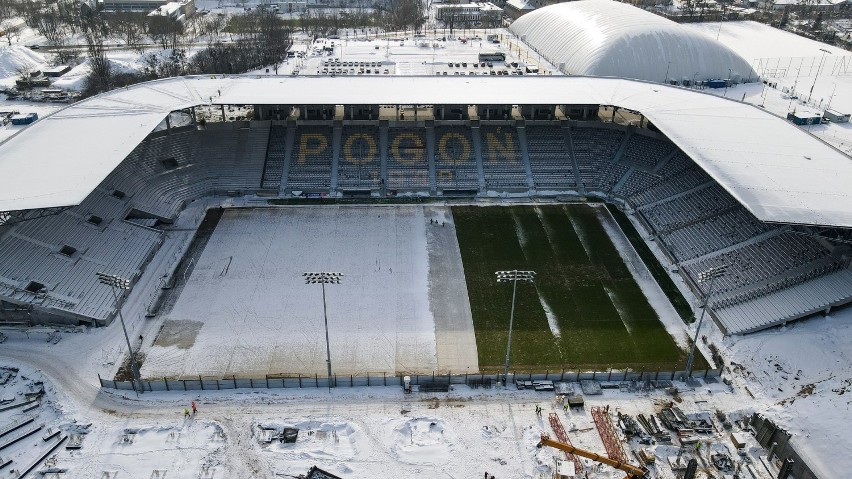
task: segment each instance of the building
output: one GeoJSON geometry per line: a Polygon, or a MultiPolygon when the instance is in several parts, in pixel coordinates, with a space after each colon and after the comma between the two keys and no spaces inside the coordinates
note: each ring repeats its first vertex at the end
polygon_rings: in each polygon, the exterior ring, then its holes
{"type": "Polygon", "coordinates": [[[170,2],[156,8],[149,13],[148,16],[163,16],[180,21],[195,14],[195,7],[194,0],[184,0],[180,2],[170,2]]]}
{"type": "MultiPolygon", "coordinates": [[[[101,0],[99,7],[101,10],[110,11],[152,12],[170,3],[178,3],[165,0],[101,0]]],[[[182,14],[188,16],[195,12],[194,0],[185,0],[180,2],[182,14]]]]}
{"type": "Polygon", "coordinates": [[[505,11],[507,15],[514,20],[515,20],[528,13],[533,11],[536,7],[531,4],[529,0],[508,0],[505,5],[505,11]]]}
{"type": "Polygon", "coordinates": [[[489,2],[480,2],[478,3],[456,4],[444,4],[436,6],[436,17],[440,22],[458,24],[467,23],[496,22],[502,17],[503,9],[489,2]]]}
{"type": "Polygon", "coordinates": [[[12,125],[27,125],[31,124],[37,120],[39,116],[35,113],[30,113],[26,114],[20,114],[12,115],[10,119],[12,125]]]}
{"type": "Polygon", "coordinates": [[[710,78],[729,78],[735,81],[756,81],[758,77],[747,60],[709,36],[699,33],[665,18],[627,4],[608,0],[587,0],[558,4],[538,9],[520,18],[508,29],[565,74],[627,78],[666,83],[704,80],[710,78]]]}
{"type": "Polygon", "coordinates": [[[59,65],[61,66],[48,67],[44,69],[42,73],[47,77],[60,77],[71,70],[71,67],[66,65],[59,65]]]}

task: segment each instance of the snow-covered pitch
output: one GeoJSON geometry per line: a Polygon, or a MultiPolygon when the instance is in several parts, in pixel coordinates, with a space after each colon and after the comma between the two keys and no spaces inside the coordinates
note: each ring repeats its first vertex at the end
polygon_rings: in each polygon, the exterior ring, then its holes
{"type": "MultiPolygon", "coordinates": [[[[336,271],[344,274],[341,284],[325,285],[333,373],[339,375],[478,370],[476,348],[466,291],[447,299],[465,304],[432,308],[429,264],[443,283],[465,284],[452,221],[439,232],[427,233],[435,208],[426,217],[421,206],[374,207],[334,206],[226,210],[151,348],[147,349],[142,374],[149,377],[222,376],[262,377],[267,374],[306,375],[326,374],[326,350],[322,290],[320,284],[304,284],[303,271],[336,271]],[[452,235],[451,241],[440,240],[441,235],[452,235]]],[[[451,216],[448,210],[441,212],[442,219],[451,216]]]]}

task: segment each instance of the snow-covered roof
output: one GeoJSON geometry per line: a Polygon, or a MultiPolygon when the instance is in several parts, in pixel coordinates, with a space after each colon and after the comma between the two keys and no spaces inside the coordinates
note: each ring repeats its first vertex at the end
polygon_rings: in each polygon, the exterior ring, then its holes
{"type": "Polygon", "coordinates": [[[670,20],[624,3],[607,0],[585,0],[556,4],[538,9],[516,20],[509,29],[566,74],[631,78],[660,82],[667,79],[722,78],[736,77],[757,79],[748,62],[731,50],[708,36],[686,28],[670,20]]]}
{"type": "Polygon", "coordinates": [[[517,10],[532,10],[536,9],[526,0],[507,0],[506,5],[511,7],[517,10]]]}
{"type": "Polygon", "coordinates": [[[852,227],[852,159],[783,119],[751,105],[682,88],[622,79],[550,76],[542,77],[307,77],[181,77],[145,83],[103,94],[70,106],[32,125],[0,145],[0,211],[79,204],[171,111],[205,103],[224,104],[277,104],[284,105],[381,104],[591,104],[614,105],[643,113],[656,126],[756,216],[763,221],[852,227]]]}

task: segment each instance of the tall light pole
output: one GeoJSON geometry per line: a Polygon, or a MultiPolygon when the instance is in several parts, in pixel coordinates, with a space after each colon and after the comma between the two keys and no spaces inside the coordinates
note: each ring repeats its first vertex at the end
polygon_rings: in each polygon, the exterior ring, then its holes
{"type": "Polygon", "coordinates": [[[325,286],[327,284],[340,284],[343,274],[338,272],[304,272],[303,276],[306,284],[321,284],[322,288],[323,308],[327,354],[327,363],[328,385],[330,392],[332,387],[332,368],[330,354],[330,346],[327,313],[325,286]]]}
{"type": "Polygon", "coordinates": [[[731,76],[732,70],[733,69],[729,68],[729,74],[727,79],[726,80],[726,84],[725,91],[723,96],[726,97],[727,93],[728,87],[731,81],[731,76]]]}
{"type": "Polygon", "coordinates": [[[727,271],[728,265],[723,265],[698,273],[698,279],[699,283],[703,282],[710,281],[709,289],[703,304],[702,310],[694,337],[693,344],[687,359],[686,370],[686,379],[691,378],[692,368],[699,335],[703,320],[706,311],[713,292],[713,288],[716,278],[723,277],[727,271]]]}
{"type": "Polygon", "coordinates": [[[815,77],[809,92],[808,101],[811,101],[813,91],[818,77],[821,71],[826,54],[832,54],[830,51],[822,48],[818,49],[823,52],[820,63],[818,67],[818,70],[815,77]]]}
{"type": "Polygon", "coordinates": [[[514,313],[517,284],[518,281],[532,283],[536,274],[534,271],[526,271],[513,270],[509,271],[499,271],[495,272],[497,283],[509,282],[513,282],[513,293],[508,336],[504,376],[504,383],[506,388],[508,388],[508,378],[510,363],[510,355],[514,313]]]}
{"type": "Polygon", "coordinates": [[[118,276],[101,272],[96,273],[100,283],[109,286],[114,298],[114,303],[118,313],[126,341],[130,358],[131,372],[132,379],[131,383],[138,398],[139,392],[136,384],[138,380],[141,387],[141,379],[138,365],[136,361],[135,354],[131,346],[124,319],[121,310],[121,306],[118,301],[118,297],[115,292],[116,288],[123,291],[131,289],[131,280],[118,276]]]}

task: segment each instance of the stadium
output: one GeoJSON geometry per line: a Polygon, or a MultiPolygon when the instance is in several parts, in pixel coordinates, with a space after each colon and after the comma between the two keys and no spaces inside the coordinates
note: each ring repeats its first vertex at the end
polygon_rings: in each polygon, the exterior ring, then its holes
{"type": "MultiPolygon", "coordinates": [[[[570,76],[458,77],[227,76],[170,78],[115,90],[66,107],[0,144],[0,320],[7,324],[109,325],[123,302],[132,300],[163,322],[142,368],[143,376],[325,374],[325,340],[320,313],[326,305],[336,374],[494,371],[502,365],[512,294],[493,280],[495,270],[537,270],[536,282],[518,287],[515,365],[532,370],[614,367],[677,370],[684,360],[682,340],[667,333],[666,320],[693,321],[693,305],[711,295],[707,313],[725,334],[746,334],[830,310],[852,300],[848,234],[852,221],[849,190],[852,168],[845,154],[759,107],[678,86],[731,73],[733,53],[675,29],[665,31],[703,62],[700,66],[665,64],[670,51],[642,64],[642,74],[616,70],[602,61],[639,33],[631,30],[632,8],[619,4],[603,45],[577,53],[554,47],[553,31],[601,28],[565,19],[578,13],[593,16],[602,2],[579,2],[592,8],[561,5],[527,16],[512,27],[570,76]],[[340,271],[345,279],[327,290],[304,284],[303,272],[340,271]],[[668,300],[661,305],[636,278],[649,278],[668,300]],[[102,283],[98,272],[119,278],[129,294],[102,283]],[[701,279],[721,266],[728,271],[710,283],[701,279]],[[649,81],[665,69],[665,84],[649,81]]],[[[635,42],[626,56],[654,58],[649,51],[658,41],[635,42]]],[[[739,80],[757,80],[747,63],[739,62],[739,80]]]]}

